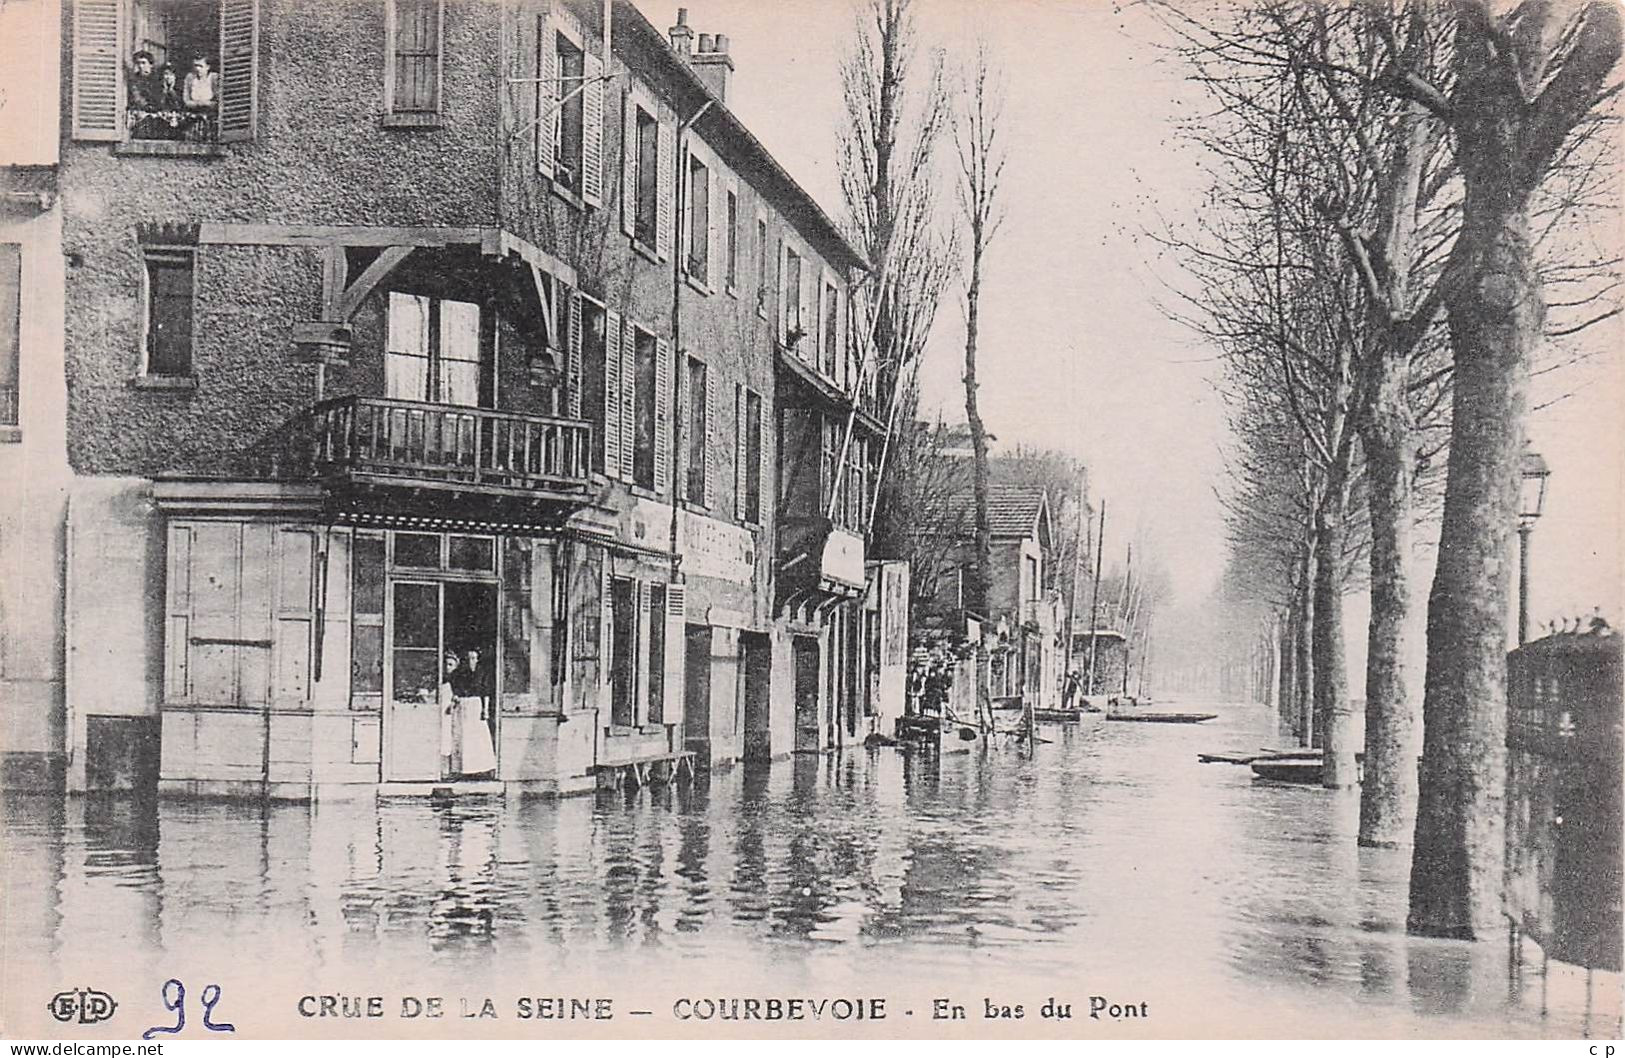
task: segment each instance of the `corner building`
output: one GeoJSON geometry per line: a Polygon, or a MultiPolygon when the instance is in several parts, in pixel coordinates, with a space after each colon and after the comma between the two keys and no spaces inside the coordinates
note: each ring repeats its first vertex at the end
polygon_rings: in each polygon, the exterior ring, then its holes
{"type": "Polygon", "coordinates": [[[496,779],[506,792],[568,793],[851,743],[901,707],[902,632],[880,627],[903,573],[864,561],[863,520],[884,436],[846,320],[864,264],[826,215],[726,108],[732,64],[725,37],[657,30],[628,2],[441,0],[75,0],[64,7],[60,200],[67,393],[66,637],[62,749],[69,790],[147,785],[172,793],[290,797],[359,795],[445,782],[439,687],[445,652],[475,650],[487,661],[496,779]],[[203,61],[216,77],[215,104],[178,113],[155,105],[132,58],[141,51],[163,66],[203,61]]]}

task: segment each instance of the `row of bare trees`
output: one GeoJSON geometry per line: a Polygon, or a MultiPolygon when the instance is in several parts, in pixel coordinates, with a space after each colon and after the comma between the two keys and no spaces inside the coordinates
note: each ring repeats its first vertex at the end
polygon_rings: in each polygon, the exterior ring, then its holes
{"type": "Polygon", "coordinates": [[[1280,702],[1307,741],[1325,746],[1328,785],[1353,781],[1340,598],[1361,579],[1371,588],[1360,842],[1413,846],[1410,929],[1436,935],[1483,937],[1501,928],[1506,645],[1513,532],[1531,372],[1583,355],[1584,327],[1618,312],[1615,248],[1595,233],[1616,220],[1612,124],[1617,86],[1608,82],[1621,53],[1621,14],[1614,3],[1565,4],[1554,0],[1373,0],[1341,7],[1298,0],[1243,0],[1196,15],[1186,4],[1160,9],[1191,72],[1215,106],[1192,133],[1219,161],[1199,233],[1175,239],[1196,278],[1189,317],[1223,351],[1234,438],[1227,502],[1233,556],[1278,629],[1280,702]],[[1415,599],[1409,570],[1424,527],[1438,525],[1438,562],[1427,610],[1427,663],[1421,703],[1409,690],[1404,634],[1415,599]]]}

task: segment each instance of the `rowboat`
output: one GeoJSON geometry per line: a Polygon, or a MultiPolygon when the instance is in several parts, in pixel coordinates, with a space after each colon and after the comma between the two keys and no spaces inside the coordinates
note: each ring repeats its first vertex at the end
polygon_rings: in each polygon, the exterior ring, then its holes
{"type": "Polygon", "coordinates": [[[1108,713],[1106,719],[1114,721],[1154,723],[1173,723],[1188,724],[1204,722],[1216,718],[1217,714],[1207,713],[1163,712],[1145,712],[1137,711],[1119,711],[1108,713]]]}
{"type": "Polygon", "coordinates": [[[1254,760],[1250,765],[1255,777],[1280,782],[1318,784],[1322,778],[1322,760],[1319,756],[1307,757],[1297,755],[1290,757],[1267,757],[1254,760]]]}

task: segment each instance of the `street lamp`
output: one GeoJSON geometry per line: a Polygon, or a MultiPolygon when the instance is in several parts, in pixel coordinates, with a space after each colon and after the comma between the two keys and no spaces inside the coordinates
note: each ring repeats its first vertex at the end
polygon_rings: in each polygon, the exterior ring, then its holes
{"type": "Polygon", "coordinates": [[[1526,448],[1521,456],[1520,473],[1519,522],[1518,529],[1520,554],[1518,612],[1518,643],[1521,647],[1527,641],[1529,561],[1528,556],[1529,538],[1535,522],[1541,516],[1550,470],[1542,456],[1526,448]]]}

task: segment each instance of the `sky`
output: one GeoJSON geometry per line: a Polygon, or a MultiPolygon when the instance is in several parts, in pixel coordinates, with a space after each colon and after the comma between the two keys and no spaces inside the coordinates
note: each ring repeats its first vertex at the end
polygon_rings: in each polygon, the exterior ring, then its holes
{"type": "MultiPolygon", "coordinates": [[[[1175,122],[1198,113],[1202,102],[1173,59],[1156,47],[1158,32],[1134,7],[1097,0],[918,0],[922,39],[968,57],[978,36],[989,40],[1006,73],[1009,158],[1004,192],[1007,218],[992,247],[983,301],[979,367],[982,413],[999,444],[1057,448],[1078,455],[1090,465],[1094,495],[1108,502],[1107,563],[1117,560],[1130,536],[1140,537],[1170,572],[1179,601],[1193,603],[1210,592],[1226,557],[1222,517],[1214,492],[1226,439],[1214,351],[1169,315],[1179,264],[1146,236],[1188,225],[1205,178],[1201,153],[1179,140],[1175,122]]],[[[1622,431],[1621,357],[1604,355],[1591,364],[1536,381],[1535,402],[1573,394],[1531,417],[1529,439],[1553,467],[1546,508],[1531,540],[1531,620],[1602,611],[1621,617],[1622,431]]],[[[834,150],[841,114],[838,69],[858,5],[850,0],[691,0],[689,22],[696,32],[726,33],[737,67],[728,104],[833,217],[843,215],[834,150]]],[[[921,374],[924,403],[962,420],[963,292],[958,288],[940,313],[921,374]]],[[[677,4],[636,0],[650,20],[663,29],[674,21],[677,4]]],[[[1597,334],[1599,349],[1621,348],[1618,321],[1597,334]]],[[[1348,603],[1351,628],[1364,627],[1366,602],[1357,596],[1348,603]]],[[[1421,592],[1431,580],[1430,554],[1421,555],[1418,572],[1421,592]]],[[[1362,669],[1363,644],[1351,643],[1351,672],[1362,669]]]]}

